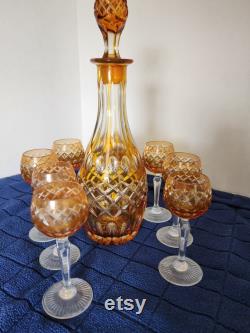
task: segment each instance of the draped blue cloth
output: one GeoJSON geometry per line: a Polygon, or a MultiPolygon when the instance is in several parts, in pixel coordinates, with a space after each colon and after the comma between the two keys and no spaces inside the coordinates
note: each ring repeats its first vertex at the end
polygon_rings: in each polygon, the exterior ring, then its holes
{"type": "MultiPolygon", "coordinates": [[[[41,267],[38,260],[41,250],[49,245],[35,243],[28,239],[28,233],[32,225],[30,214],[31,188],[18,175],[0,180],[0,331],[15,333],[29,332],[44,333],[88,332],[119,333],[133,332],[192,333],[250,333],[250,199],[232,194],[217,191],[213,191],[213,202],[208,212],[200,218],[191,222],[194,243],[187,250],[188,256],[201,264],[205,276],[199,285],[187,288],[170,285],[158,274],[158,263],[166,256],[176,254],[177,250],[166,247],[158,242],[155,236],[157,229],[170,223],[158,225],[145,222],[135,240],[123,246],[100,246],[89,240],[81,230],[71,238],[71,242],[77,245],[81,251],[81,259],[72,268],[72,277],[81,277],[91,284],[94,294],[93,303],[87,311],[74,319],[66,320],[56,320],[49,317],[44,313],[41,303],[42,296],[48,287],[61,279],[60,272],[49,271],[41,267]],[[141,315],[136,315],[137,309],[130,311],[107,311],[104,306],[105,299],[115,299],[120,296],[124,299],[148,299],[141,315]]],[[[153,203],[152,178],[149,178],[149,204],[153,203]]]]}

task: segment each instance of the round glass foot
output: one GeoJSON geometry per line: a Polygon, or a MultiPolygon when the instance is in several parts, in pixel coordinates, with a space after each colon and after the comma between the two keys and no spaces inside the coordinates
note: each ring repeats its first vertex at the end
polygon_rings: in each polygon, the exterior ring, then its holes
{"type": "MultiPolygon", "coordinates": [[[[39,259],[40,265],[44,268],[50,270],[61,270],[61,266],[57,251],[57,249],[56,245],[52,245],[41,252],[39,259]]],[[[79,248],[71,243],[70,248],[70,254],[71,264],[75,263],[79,260],[80,256],[80,252],[79,248]]]]}
{"type": "Polygon", "coordinates": [[[160,273],[162,277],[170,283],[175,285],[182,286],[191,286],[195,285],[201,281],[203,276],[203,272],[201,268],[197,263],[187,257],[185,262],[181,262],[178,260],[178,256],[170,256],[165,258],[160,262],[158,267],[160,273]]]}
{"type": "Polygon", "coordinates": [[[44,311],[50,316],[54,318],[61,319],[67,319],[75,317],[87,310],[91,303],[93,299],[93,292],[91,287],[86,281],[76,278],[70,280],[72,286],[69,290],[64,288],[62,282],[58,282],[50,287],[43,296],[42,303],[44,311]]]}
{"type": "Polygon", "coordinates": [[[150,222],[155,223],[161,223],[169,221],[172,217],[172,215],[170,211],[162,207],[154,208],[156,207],[147,207],[144,213],[144,219],[150,222]]]}
{"type": "MultiPolygon", "coordinates": [[[[159,242],[169,247],[174,248],[179,248],[179,232],[177,228],[172,226],[168,226],[162,228],[157,231],[156,236],[159,242]]],[[[190,232],[189,234],[187,244],[187,246],[190,246],[193,242],[193,237],[190,232]]]]}
{"type": "Polygon", "coordinates": [[[55,240],[55,238],[49,237],[44,234],[41,232],[35,227],[33,227],[29,232],[29,237],[32,241],[42,243],[49,242],[55,240]]]}

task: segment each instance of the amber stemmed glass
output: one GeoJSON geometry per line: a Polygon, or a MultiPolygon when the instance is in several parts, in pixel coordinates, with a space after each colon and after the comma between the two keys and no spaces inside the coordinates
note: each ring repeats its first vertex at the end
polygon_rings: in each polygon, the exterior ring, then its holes
{"type": "Polygon", "coordinates": [[[86,281],[77,278],[71,279],[70,274],[70,244],[67,237],[72,235],[82,227],[87,220],[89,208],[86,195],[81,186],[74,182],[60,182],[49,183],[35,189],[32,200],[31,209],[32,218],[34,223],[40,231],[51,237],[56,238],[57,247],[61,265],[62,277],[62,281],[54,284],[47,290],[43,297],[42,304],[45,312],[50,316],[59,319],[65,319],[72,318],[80,314],[86,310],[92,302],[93,296],[92,288],[86,281]]]}
{"type": "MultiPolygon", "coordinates": [[[[183,172],[184,174],[195,173],[193,172],[202,173],[201,165],[201,161],[199,156],[190,153],[182,152],[169,153],[163,164],[163,178],[165,182],[169,175],[173,174],[175,172],[183,172]]],[[[179,217],[174,216],[172,225],[164,227],[158,230],[156,234],[157,239],[163,244],[170,247],[175,248],[179,248],[179,217]]],[[[187,245],[190,246],[193,242],[193,237],[190,232],[189,235],[187,245]]]]}
{"type": "Polygon", "coordinates": [[[171,212],[180,218],[179,252],[178,256],[170,256],[163,259],[159,264],[159,271],[162,277],[172,284],[183,286],[192,286],[200,282],[203,276],[202,268],[194,261],[186,257],[186,247],[190,230],[189,219],[195,219],[204,214],[208,209],[211,202],[211,187],[209,179],[206,175],[199,173],[191,173],[187,174],[179,171],[178,173],[174,173],[167,178],[165,197],[171,212]]]}
{"type": "Polygon", "coordinates": [[[169,210],[159,206],[159,199],[162,179],[161,175],[163,171],[163,163],[166,158],[168,154],[174,152],[174,147],[172,143],[165,141],[150,141],[145,144],[143,156],[144,162],[147,169],[155,174],[153,181],[154,187],[154,205],[151,207],[147,207],[144,214],[144,219],[150,222],[157,223],[161,223],[170,220],[172,216],[169,210]]]}
{"type": "MultiPolygon", "coordinates": [[[[32,184],[33,190],[47,183],[58,181],[66,181],[77,182],[75,172],[73,167],[70,162],[64,162],[58,161],[54,163],[49,163],[43,164],[35,168],[32,177],[32,184]]],[[[41,252],[39,259],[41,266],[49,270],[60,270],[61,266],[56,245],[52,245],[47,248],[41,252]]],[[[80,251],[78,247],[72,244],[71,245],[71,249],[70,256],[71,264],[73,264],[79,260],[80,256],[80,251]]],[[[34,234],[33,229],[42,234],[34,225],[30,232],[30,237],[33,241],[32,235],[34,234]]],[[[48,236],[43,234],[45,238],[48,236]]],[[[54,240],[53,237],[49,239],[54,240]]]]}
{"type": "MultiPolygon", "coordinates": [[[[26,183],[31,184],[32,180],[32,175],[35,168],[40,165],[45,165],[48,163],[52,163],[58,161],[56,154],[50,149],[33,149],[23,153],[21,159],[20,168],[21,174],[23,178],[26,183]]],[[[49,242],[53,240],[52,238],[42,234],[37,229],[33,227],[30,231],[29,234],[29,238],[34,241],[37,242],[49,242]]]]}
{"type": "Polygon", "coordinates": [[[76,172],[77,171],[78,171],[82,164],[84,159],[84,149],[80,140],[78,139],[72,138],[69,138],[65,139],[60,139],[53,142],[53,146],[52,148],[55,153],[60,161],[70,162],[73,166],[76,172]]]}

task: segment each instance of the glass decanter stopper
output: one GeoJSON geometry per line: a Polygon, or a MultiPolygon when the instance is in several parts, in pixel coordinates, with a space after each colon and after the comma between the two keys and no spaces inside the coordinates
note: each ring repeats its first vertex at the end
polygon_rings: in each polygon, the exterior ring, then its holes
{"type": "Polygon", "coordinates": [[[127,18],[128,12],[126,0],[96,0],[95,5],[95,15],[99,26],[104,38],[105,50],[103,57],[91,60],[97,65],[98,81],[98,115],[94,133],[86,151],[85,159],[78,176],[87,194],[90,206],[90,215],[85,227],[87,234],[92,240],[105,245],[114,244],[123,244],[134,238],[138,232],[142,222],[146,203],[147,194],[146,173],[142,159],[135,145],[128,125],[126,107],[126,81],[127,65],[134,61],[127,59],[122,59],[119,54],[119,39],[127,18]]]}
{"type": "Polygon", "coordinates": [[[121,34],[125,26],[128,15],[128,9],[126,0],[97,0],[95,2],[94,11],[97,22],[100,29],[103,35],[105,48],[103,59],[108,57],[115,58],[120,58],[119,51],[119,43],[121,34]]]}

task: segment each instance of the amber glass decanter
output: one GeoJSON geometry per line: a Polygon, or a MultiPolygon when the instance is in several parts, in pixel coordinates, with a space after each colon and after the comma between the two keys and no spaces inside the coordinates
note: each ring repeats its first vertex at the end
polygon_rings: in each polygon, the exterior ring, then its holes
{"type": "Polygon", "coordinates": [[[104,245],[115,244],[124,244],[135,237],[141,225],[146,203],[147,189],[145,168],[140,155],[135,145],[128,125],[126,109],[126,79],[127,65],[133,61],[121,58],[119,54],[119,42],[121,33],[125,25],[128,14],[127,0],[96,0],[95,5],[95,16],[104,38],[105,50],[102,58],[91,60],[97,65],[99,94],[98,99],[99,110],[94,133],[86,152],[85,159],[79,173],[79,179],[87,193],[90,206],[90,216],[85,226],[88,236],[93,240],[104,245]]]}

